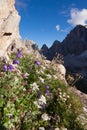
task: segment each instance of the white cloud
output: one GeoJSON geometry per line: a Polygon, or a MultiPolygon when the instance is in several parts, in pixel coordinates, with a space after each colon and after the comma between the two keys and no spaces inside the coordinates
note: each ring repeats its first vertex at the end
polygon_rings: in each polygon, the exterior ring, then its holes
{"type": "Polygon", "coordinates": [[[76,8],[72,8],[74,9],[71,9],[70,13],[71,17],[71,19],[68,19],[67,22],[72,25],[75,26],[80,24],[81,25],[86,25],[87,23],[87,9],[84,9],[80,10],[76,8]]]}
{"type": "Polygon", "coordinates": [[[59,31],[60,29],[60,25],[56,25],[56,30],[59,31]]]}

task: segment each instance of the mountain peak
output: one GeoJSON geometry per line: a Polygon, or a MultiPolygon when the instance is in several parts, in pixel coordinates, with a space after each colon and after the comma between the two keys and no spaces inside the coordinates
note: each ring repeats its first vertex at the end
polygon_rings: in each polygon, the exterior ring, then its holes
{"type": "Polygon", "coordinates": [[[85,26],[79,24],[78,26],[77,24],[75,28],[84,28],[85,26]]]}
{"type": "Polygon", "coordinates": [[[64,50],[63,53],[64,55],[71,54],[76,54],[76,55],[80,54],[87,49],[87,28],[84,27],[86,26],[78,25],[72,30],[71,31],[67,36],[62,43],[63,49],[64,50]]]}
{"type": "Polygon", "coordinates": [[[42,44],[44,45],[40,48],[43,49],[48,49],[48,46],[46,44],[42,44]]]}
{"type": "Polygon", "coordinates": [[[49,48],[53,47],[57,47],[60,43],[60,41],[56,40],[52,43],[54,44],[49,48]]]}
{"type": "Polygon", "coordinates": [[[79,32],[87,30],[86,25],[85,26],[79,25],[77,25],[72,31],[71,29],[71,33],[75,31],[75,32],[79,32]]]}
{"type": "Polygon", "coordinates": [[[48,48],[46,44],[43,44],[43,45],[40,50],[40,53],[44,55],[45,57],[47,52],[48,52],[48,48]]]}

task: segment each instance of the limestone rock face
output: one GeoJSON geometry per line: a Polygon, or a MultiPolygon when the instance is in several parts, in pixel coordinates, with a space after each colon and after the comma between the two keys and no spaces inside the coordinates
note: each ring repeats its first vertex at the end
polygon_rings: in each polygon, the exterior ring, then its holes
{"type": "Polygon", "coordinates": [[[39,49],[36,43],[32,40],[25,39],[23,42],[24,47],[26,47],[26,52],[24,53],[33,55],[37,58],[35,59],[42,59],[42,56],[40,54],[39,49]]]}
{"type": "Polygon", "coordinates": [[[67,84],[67,82],[65,78],[66,72],[66,67],[65,69],[64,65],[56,63],[55,60],[51,60],[53,61],[51,63],[53,67],[58,73],[57,77],[66,84],[67,84]]]}
{"type": "Polygon", "coordinates": [[[4,55],[5,55],[5,53],[9,47],[11,45],[15,43],[15,45],[16,43],[18,47],[21,46],[21,38],[19,32],[19,28],[20,16],[18,14],[17,10],[15,8],[14,3],[15,5],[15,0],[0,0],[0,57],[4,55]]]}

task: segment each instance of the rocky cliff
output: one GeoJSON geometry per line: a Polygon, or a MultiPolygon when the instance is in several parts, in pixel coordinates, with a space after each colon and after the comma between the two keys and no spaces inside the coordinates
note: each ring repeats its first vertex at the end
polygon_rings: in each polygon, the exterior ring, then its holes
{"type": "Polygon", "coordinates": [[[0,57],[3,56],[5,56],[6,53],[8,48],[13,44],[16,44],[18,48],[19,47],[21,46],[21,38],[19,32],[19,28],[20,16],[18,14],[17,10],[15,8],[14,3],[15,5],[15,0],[0,0],[0,57]]]}

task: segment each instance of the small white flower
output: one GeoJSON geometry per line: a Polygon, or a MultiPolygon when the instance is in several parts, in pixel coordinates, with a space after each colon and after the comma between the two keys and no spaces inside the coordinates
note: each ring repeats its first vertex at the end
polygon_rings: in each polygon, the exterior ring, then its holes
{"type": "Polygon", "coordinates": [[[66,93],[63,93],[63,97],[66,97],[66,93]]]}
{"type": "Polygon", "coordinates": [[[44,83],[44,79],[41,77],[39,77],[40,81],[43,83],[44,83]]]}
{"type": "Polygon", "coordinates": [[[68,108],[71,108],[71,104],[69,104],[68,108]]]}
{"type": "Polygon", "coordinates": [[[39,108],[41,108],[45,107],[46,103],[46,99],[42,94],[39,99],[33,103],[39,108]]]}
{"type": "Polygon", "coordinates": [[[67,94],[67,98],[70,98],[69,94],[68,96],[67,94]]]}
{"type": "Polygon", "coordinates": [[[55,130],[61,130],[59,128],[55,128],[55,130]]]}
{"type": "Polygon", "coordinates": [[[39,130],[45,130],[45,128],[43,127],[39,127],[39,130]]]}
{"type": "Polygon", "coordinates": [[[39,99],[37,100],[43,102],[45,104],[46,104],[46,100],[45,96],[41,95],[39,99]]]}
{"type": "Polygon", "coordinates": [[[67,130],[67,128],[61,128],[61,130],[67,130]]]}
{"type": "Polygon", "coordinates": [[[43,108],[39,105],[38,101],[34,101],[34,103],[37,107],[38,108],[43,108]]]}
{"type": "Polygon", "coordinates": [[[65,98],[63,98],[64,103],[67,99],[65,98]]]}
{"type": "Polygon", "coordinates": [[[59,78],[55,75],[53,75],[54,79],[58,79],[59,78]]]}
{"type": "Polygon", "coordinates": [[[47,68],[44,66],[42,66],[42,69],[45,70],[47,68]]]}
{"type": "Polygon", "coordinates": [[[38,90],[39,90],[39,88],[37,84],[35,83],[29,85],[31,86],[33,91],[38,90]]]}
{"type": "Polygon", "coordinates": [[[59,95],[63,96],[62,95],[62,92],[60,90],[59,95]]]}
{"type": "Polygon", "coordinates": [[[24,78],[28,78],[29,74],[26,72],[25,74],[24,72],[24,76],[23,74],[24,78]]]}
{"type": "Polygon", "coordinates": [[[26,88],[23,88],[23,91],[26,91],[26,88]]]}
{"type": "Polygon", "coordinates": [[[48,114],[44,113],[45,114],[41,114],[43,115],[41,116],[44,121],[50,120],[50,116],[49,118],[48,114]]]}
{"type": "Polygon", "coordinates": [[[62,99],[62,95],[59,95],[59,98],[62,99]]]}
{"type": "Polygon", "coordinates": [[[11,117],[12,115],[12,113],[7,113],[6,116],[11,117]]]}
{"type": "Polygon", "coordinates": [[[53,77],[49,74],[47,74],[47,77],[50,79],[53,77]]]}

